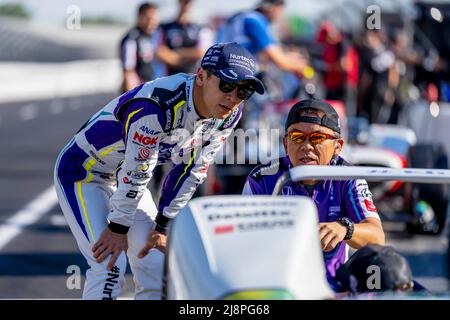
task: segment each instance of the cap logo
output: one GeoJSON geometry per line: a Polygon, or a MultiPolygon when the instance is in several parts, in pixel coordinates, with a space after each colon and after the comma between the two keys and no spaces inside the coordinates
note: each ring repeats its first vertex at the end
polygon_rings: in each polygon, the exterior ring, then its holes
{"type": "Polygon", "coordinates": [[[230,75],[228,74],[222,70],[218,71],[224,76],[232,80],[237,80],[238,76],[234,71],[230,70],[226,71],[232,75],[230,75]]]}
{"type": "Polygon", "coordinates": [[[229,56],[230,62],[230,63],[234,61],[232,60],[236,60],[233,62],[237,62],[240,61],[244,62],[248,64],[253,68],[255,68],[255,63],[253,59],[246,57],[242,55],[237,55],[232,53],[231,52],[229,56]]]}

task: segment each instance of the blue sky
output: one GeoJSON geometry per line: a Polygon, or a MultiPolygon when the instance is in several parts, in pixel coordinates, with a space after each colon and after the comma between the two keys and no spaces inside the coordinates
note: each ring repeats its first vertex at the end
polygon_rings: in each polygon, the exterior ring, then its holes
{"type": "MultiPolygon", "coordinates": [[[[71,5],[75,5],[79,7],[82,15],[110,15],[131,23],[133,20],[137,6],[144,1],[140,0],[110,0],[106,1],[84,0],[0,0],[0,3],[22,3],[32,12],[34,21],[38,23],[53,24],[62,24],[68,15],[67,8],[71,5]]],[[[191,14],[192,19],[201,22],[206,21],[209,16],[216,14],[230,14],[239,10],[253,7],[259,0],[195,0],[191,14]]],[[[298,12],[299,15],[310,16],[331,2],[329,0],[287,0],[286,12],[298,12]]],[[[177,0],[152,0],[160,5],[160,11],[162,20],[170,19],[176,14],[177,0]]],[[[333,0],[333,2],[339,2],[339,0],[333,0]]]]}

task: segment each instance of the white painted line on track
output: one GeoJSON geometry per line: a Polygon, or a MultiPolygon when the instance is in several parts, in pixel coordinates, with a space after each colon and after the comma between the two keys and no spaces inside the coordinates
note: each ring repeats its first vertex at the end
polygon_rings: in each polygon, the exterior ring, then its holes
{"type": "Polygon", "coordinates": [[[19,111],[21,120],[28,121],[26,120],[30,120],[36,117],[38,113],[38,111],[35,104],[33,102],[22,107],[19,111]]]}
{"type": "Polygon", "coordinates": [[[67,221],[63,215],[64,214],[55,214],[50,217],[50,223],[55,226],[68,226],[67,221]]]}
{"type": "Polygon", "coordinates": [[[63,110],[63,103],[61,99],[55,98],[54,100],[53,98],[49,107],[50,109],[50,113],[53,114],[58,114],[62,112],[63,110]]]}
{"type": "Polygon", "coordinates": [[[35,223],[58,203],[56,192],[53,185],[52,185],[22,209],[6,220],[4,224],[0,225],[0,250],[4,247],[27,227],[35,223]]]}

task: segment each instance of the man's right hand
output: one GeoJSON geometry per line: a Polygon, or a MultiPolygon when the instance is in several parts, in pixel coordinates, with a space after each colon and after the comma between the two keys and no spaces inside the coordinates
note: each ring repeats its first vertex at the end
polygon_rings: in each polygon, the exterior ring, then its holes
{"type": "Polygon", "coordinates": [[[92,248],[93,255],[97,262],[100,263],[104,261],[111,253],[112,255],[107,267],[110,271],[114,265],[122,251],[126,251],[128,248],[127,238],[127,234],[120,234],[112,232],[107,226],[97,241],[92,248]]]}

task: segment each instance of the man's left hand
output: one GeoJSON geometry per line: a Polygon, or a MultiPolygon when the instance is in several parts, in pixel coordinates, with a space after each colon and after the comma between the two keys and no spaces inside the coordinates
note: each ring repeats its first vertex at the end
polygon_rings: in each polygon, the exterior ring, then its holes
{"type": "Polygon", "coordinates": [[[328,252],[334,249],[344,238],[348,230],[342,225],[337,222],[330,222],[328,223],[319,223],[319,236],[321,243],[322,250],[328,252]]]}
{"type": "Polygon", "coordinates": [[[150,249],[155,248],[159,250],[164,253],[165,253],[166,249],[167,236],[153,229],[152,229],[149,234],[147,238],[147,241],[145,246],[139,253],[138,257],[141,258],[145,257],[148,253],[150,249]]]}

